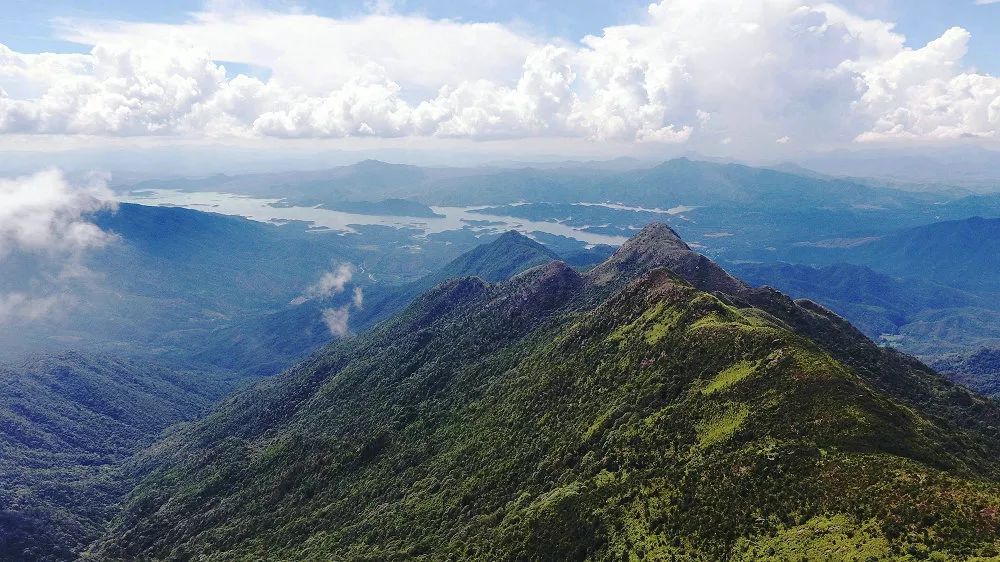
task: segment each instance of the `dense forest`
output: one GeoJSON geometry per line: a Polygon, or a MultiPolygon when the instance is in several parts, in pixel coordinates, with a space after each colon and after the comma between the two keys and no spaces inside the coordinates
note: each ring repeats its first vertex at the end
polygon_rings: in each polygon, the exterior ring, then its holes
{"type": "Polygon", "coordinates": [[[124,460],[151,443],[166,427],[204,414],[217,399],[233,390],[236,381],[228,376],[204,372],[187,372],[99,355],[68,353],[35,358],[0,369],[0,430],[0,560],[68,560],[100,534],[114,506],[128,490],[116,471],[124,460]]]}

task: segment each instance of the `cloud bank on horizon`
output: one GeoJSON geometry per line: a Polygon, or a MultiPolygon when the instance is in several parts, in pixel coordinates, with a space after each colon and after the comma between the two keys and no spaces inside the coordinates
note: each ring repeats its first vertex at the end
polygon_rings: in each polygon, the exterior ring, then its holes
{"type": "Polygon", "coordinates": [[[866,18],[833,4],[785,0],[734,3],[727,0],[665,0],[651,5],[642,22],[608,27],[575,43],[526,34],[498,23],[470,23],[383,12],[347,19],[245,8],[200,12],[176,24],[60,20],[62,38],[94,47],[89,53],[18,53],[0,44],[0,134],[244,138],[436,137],[470,139],[560,138],[727,147],[735,153],[764,146],[804,149],[873,142],[948,141],[972,138],[987,143],[1000,143],[1000,77],[975,71],[963,63],[971,34],[959,27],[944,29],[940,37],[919,48],[909,48],[890,22],[866,18]],[[220,61],[229,61],[266,71],[233,75],[220,61]]]}

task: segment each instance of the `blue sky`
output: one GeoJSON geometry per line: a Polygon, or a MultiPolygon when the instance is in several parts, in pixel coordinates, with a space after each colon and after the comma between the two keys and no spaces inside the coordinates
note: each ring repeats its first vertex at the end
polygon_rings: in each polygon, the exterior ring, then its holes
{"type": "Polygon", "coordinates": [[[830,3],[784,0],[551,1],[524,0],[321,2],[230,0],[154,2],[114,0],[7,0],[8,17],[0,21],[0,44],[9,55],[0,58],[0,147],[111,144],[117,139],[162,144],[176,139],[287,147],[293,142],[350,146],[374,145],[515,143],[527,151],[560,152],[581,149],[619,154],[639,151],[690,150],[722,155],[782,158],[798,153],[870,146],[932,143],[1000,146],[1000,0],[842,0],[830,3]]]}

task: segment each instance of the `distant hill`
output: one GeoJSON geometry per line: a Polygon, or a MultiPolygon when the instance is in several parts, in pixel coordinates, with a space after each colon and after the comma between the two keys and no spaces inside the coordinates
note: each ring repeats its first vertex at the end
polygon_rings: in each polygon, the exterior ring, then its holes
{"type": "Polygon", "coordinates": [[[892,342],[911,352],[923,355],[937,355],[967,346],[974,348],[976,339],[1000,336],[973,324],[964,330],[958,325],[949,338],[928,331],[933,316],[955,319],[960,317],[987,318],[1000,312],[1000,302],[988,297],[918,278],[895,278],[875,271],[867,267],[841,263],[817,268],[808,266],[782,263],[759,264],[741,263],[730,265],[730,271],[754,286],[769,285],[797,298],[810,298],[839,313],[871,338],[877,340],[884,335],[892,342]]]}
{"type": "Polygon", "coordinates": [[[439,284],[374,331],[325,348],[305,362],[226,401],[209,416],[166,437],[135,466],[136,486],[123,512],[91,553],[101,560],[212,558],[350,560],[489,560],[617,559],[800,560],[821,552],[833,559],[957,558],[995,555],[1000,499],[1000,406],[948,382],[910,357],[876,346],[838,316],[812,301],[794,301],[771,289],[753,289],[695,251],[664,224],[645,228],[606,261],[582,275],[559,261],[541,265],[496,284],[468,276],[439,284]]]}
{"type": "Polygon", "coordinates": [[[952,354],[940,357],[931,364],[941,372],[979,392],[996,398],[1000,397],[1000,347],[983,348],[969,352],[952,354]]]}
{"type": "Polygon", "coordinates": [[[348,201],[326,205],[333,209],[357,214],[395,216],[422,217],[430,218],[443,216],[436,213],[428,206],[412,201],[404,199],[389,199],[378,201],[348,201]]]}
{"type": "Polygon", "coordinates": [[[15,364],[0,366],[0,504],[0,560],[69,560],[100,533],[115,504],[125,491],[115,472],[121,463],[173,423],[192,419],[234,388],[235,379],[223,375],[200,372],[185,372],[98,355],[70,353],[52,356],[40,356],[15,364]]]}
{"type": "Polygon", "coordinates": [[[678,205],[725,207],[738,206],[776,210],[804,210],[811,206],[847,210],[862,206],[896,208],[918,201],[915,195],[889,189],[871,187],[855,182],[728,163],[719,163],[676,158],[650,168],[621,171],[574,169],[541,169],[531,168],[504,170],[481,176],[458,176],[432,182],[422,200],[448,204],[485,204],[498,205],[523,201],[534,203],[570,203],[604,201],[622,202],[631,205],[668,208],[678,205]]]}
{"type": "MultiPolygon", "coordinates": [[[[296,306],[289,305],[239,323],[226,325],[192,342],[187,352],[200,362],[265,375],[277,373],[315,349],[329,343],[332,337],[322,319],[322,309],[349,303],[352,296],[349,292],[334,298],[311,300],[296,306]]],[[[557,255],[539,243],[517,232],[510,231],[457,257],[438,271],[411,283],[400,285],[367,285],[364,289],[364,303],[361,308],[351,311],[350,326],[354,331],[367,328],[401,310],[421,293],[450,278],[472,276],[493,282],[504,280],[531,267],[557,259],[557,255]]]]}
{"type": "Polygon", "coordinates": [[[1000,293],[1000,252],[995,251],[1000,245],[1000,218],[973,217],[966,219],[933,223],[859,241],[846,247],[812,248],[804,252],[803,258],[828,261],[845,261],[871,267],[879,271],[896,275],[916,276],[962,289],[1000,293]]]}
{"type": "Polygon", "coordinates": [[[178,178],[142,181],[129,187],[134,190],[155,189],[176,189],[188,191],[218,191],[271,198],[278,198],[293,204],[310,206],[320,204],[334,208],[343,202],[374,201],[391,198],[409,198],[412,194],[423,192],[429,183],[455,177],[476,176],[490,172],[473,168],[426,168],[403,164],[394,164],[373,160],[366,160],[354,164],[325,170],[238,175],[218,175],[200,178],[178,178]]]}
{"type": "Polygon", "coordinates": [[[460,256],[433,275],[424,279],[421,284],[428,286],[451,278],[467,276],[475,276],[491,282],[505,280],[522,271],[536,265],[559,259],[559,256],[541,244],[524,235],[514,231],[508,231],[489,243],[480,246],[460,256]]]}
{"type": "Polygon", "coordinates": [[[942,186],[965,186],[976,189],[995,192],[1000,184],[1000,152],[968,145],[952,148],[938,146],[919,148],[907,147],[896,149],[870,149],[861,151],[841,150],[801,158],[800,163],[808,168],[830,174],[902,181],[912,183],[927,183],[942,186]]]}

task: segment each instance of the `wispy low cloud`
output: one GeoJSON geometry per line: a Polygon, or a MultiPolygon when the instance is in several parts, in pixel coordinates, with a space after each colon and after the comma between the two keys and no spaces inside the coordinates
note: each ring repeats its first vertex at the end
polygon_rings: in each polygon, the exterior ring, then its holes
{"type": "Polygon", "coordinates": [[[47,170],[30,175],[11,179],[0,179],[0,260],[16,250],[53,256],[77,256],[83,251],[104,245],[113,240],[113,236],[103,231],[89,220],[88,214],[115,207],[113,194],[103,180],[99,179],[80,186],[71,185],[62,173],[56,170],[47,170]]]}
{"type": "Polygon", "coordinates": [[[334,337],[341,337],[347,334],[348,330],[348,323],[350,315],[350,305],[346,305],[338,308],[332,308],[324,309],[322,313],[322,318],[331,333],[334,337]]]}
{"type": "Polygon", "coordinates": [[[22,177],[0,179],[0,264],[15,253],[31,263],[29,278],[16,280],[27,286],[45,286],[45,291],[16,291],[0,294],[0,322],[35,321],[70,308],[78,301],[65,286],[69,281],[89,277],[89,271],[81,261],[86,251],[105,246],[116,238],[91,222],[92,213],[116,207],[113,194],[102,177],[82,184],[72,184],[59,170],[47,170],[22,177]]]}
{"type": "Polygon", "coordinates": [[[19,291],[0,295],[0,322],[7,322],[21,320],[35,320],[46,317],[64,310],[75,304],[75,300],[71,295],[61,294],[42,296],[33,296],[19,291]]]}
{"type": "Polygon", "coordinates": [[[352,298],[351,302],[338,308],[328,308],[323,310],[322,317],[332,336],[337,337],[341,337],[347,334],[351,308],[359,310],[363,308],[363,289],[360,287],[354,287],[352,298]]]}
{"type": "Polygon", "coordinates": [[[306,288],[303,294],[289,302],[293,305],[299,305],[313,299],[326,298],[340,293],[344,291],[345,287],[353,278],[354,268],[350,263],[343,263],[333,270],[324,273],[316,283],[306,288]]]}
{"type": "MultiPolygon", "coordinates": [[[[355,268],[351,263],[342,263],[332,270],[324,273],[316,283],[307,287],[303,294],[291,300],[290,305],[297,306],[311,300],[328,298],[344,292],[347,286],[352,281],[355,268]]],[[[350,302],[340,307],[323,309],[321,313],[322,319],[333,337],[342,337],[348,333],[348,325],[352,307],[360,310],[363,306],[364,297],[362,287],[354,286],[350,302]]]]}

